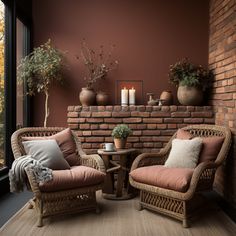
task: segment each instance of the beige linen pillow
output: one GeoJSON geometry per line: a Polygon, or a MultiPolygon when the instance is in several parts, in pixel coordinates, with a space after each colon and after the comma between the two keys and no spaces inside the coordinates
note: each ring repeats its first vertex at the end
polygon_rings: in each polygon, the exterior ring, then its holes
{"type": "Polygon", "coordinates": [[[25,141],[40,140],[55,139],[57,142],[62,152],[64,157],[71,167],[72,166],[80,165],[80,161],[78,156],[76,153],[76,145],[74,140],[73,139],[72,133],[70,128],[68,128],[56,134],[51,136],[39,137],[23,137],[22,139],[25,141]]]}
{"type": "Polygon", "coordinates": [[[70,169],[70,167],[66,160],[64,159],[63,154],[60,149],[56,141],[57,140],[34,140],[32,141],[28,141],[22,142],[26,153],[33,156],[31,157],[37,160],[44,166],[49,168],[53,170],[59,170],[70,169]]]}
{"type": "Polygon", "coordinates": [[[198,162],[199,156],[202,146],[202,139],[197,137],[191,140],[187,140],[175,139],[172,142],[172,147],[168,158],[164,165],[165,167],[178,168],[195,168],[198,162]]]}

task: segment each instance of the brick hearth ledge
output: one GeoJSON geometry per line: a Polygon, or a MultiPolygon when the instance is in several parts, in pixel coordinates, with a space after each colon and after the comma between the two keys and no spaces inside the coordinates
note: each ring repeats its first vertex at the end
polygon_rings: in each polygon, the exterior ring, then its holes
{"type": "Polygon", "coordinates": [[[212,106],[146,106],[140,105],[142,106],[128,106],[124,107],[120,106],[92,106],[88,107],[76,106],[68,106],[67,121],[69,127],[76,132],[82,143],[82,146],[86,153],[96,153],[101,144],[105,142],[113,142],[113,138],[111,136],[112,129],[117,125],[122,123],[128,125],[133,131],[132,135],[128,139],[127,148],[134,148],[138,149],[142,152],[158,152],[163,147],[178,128],[193,124],[215,124],[214,114],[212,106]]]}

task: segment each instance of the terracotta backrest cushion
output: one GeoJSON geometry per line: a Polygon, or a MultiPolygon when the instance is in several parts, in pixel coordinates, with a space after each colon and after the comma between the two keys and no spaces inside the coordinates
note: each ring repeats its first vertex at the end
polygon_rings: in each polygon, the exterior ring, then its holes
{"type": "Polygon", "coordinates": [[[215,161],[224,141],[224,137],[206,137],[201,139],[203,139],[203,145],[202,150],[200,154],[199,163],[206,161],[215,161]]]}
{"type": "Polygon", "coordinates": [[[21,138],[25,141],[37,140],[48,139],[55,139],[57,142],[62,152],[64,157],[69,164],[71,166],[75,166],[80,164],[80,162],[78,156],[76,152],[76,145],[71,132],[70,128],[68,128],[54,135],[45,137],[23,137],[21,138]]]}
{"type": "Polygon", "coordinates": [[[178,139],[182,139],[183,140],[187,139],[188,140],[192,138],[191,134],[189,132],[182,129],[178,129],[176,137],[178,139]]]}
{"type": "MultiPolygon", "coordinates": [[[[202,149],[200,153],[199,162],[197,163],[200,163],[206,161],[215,161],[224,141],[224,137],[216,136],[212,136],[214,137],[201,137],[203,141],[202,149]]],[[[189,132],[182,129],[177,130],[177,134],[176,138],[179,139],[191,139],[192,137],[193,136],[189,132]]]]}

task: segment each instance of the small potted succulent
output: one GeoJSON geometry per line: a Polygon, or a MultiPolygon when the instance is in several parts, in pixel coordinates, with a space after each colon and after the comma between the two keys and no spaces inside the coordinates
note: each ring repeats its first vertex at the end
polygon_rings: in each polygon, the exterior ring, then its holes
{"type": "Polygon", "coordinates": [[[212,73],[208,70],[204,68],[200,65],[196,65],[192,63],[186,58],[185,58],[170,66],[169,76],[170,80],[170,82],[178,87],[177,96],[177,97],[179,101],[182,105],[199,105],[202,103],[203,99],[203,92],[204,92],[211,86],[212,82],[212,73]]]}
{"type": "Polygon", "coordinates": [[[112,134],[113,138],[114,136],[114,141],[116,149],[124,149],[127,141],[127,137],[132,133],[132,130],[126,125],[122,124],[117,126],[113,129],[112,134]]]}

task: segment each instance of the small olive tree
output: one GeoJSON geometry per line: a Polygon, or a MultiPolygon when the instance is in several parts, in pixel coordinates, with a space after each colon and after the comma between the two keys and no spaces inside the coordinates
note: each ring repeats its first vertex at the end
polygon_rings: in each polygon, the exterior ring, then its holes
{"type": "Polygon", "coordinates": [[[54,80],[58,81],[62,81],[61,71],[62,67],[62,62],[63,54],[57,49],[52,46],[50,38],[46,43],[34,49],[32,53],[23,58],[18,66],[17,71],[19,84],[20,83],[26,82],[28,86],[28,94],[31,96],[37,93],[45,93],[45,110],[44,127],[48,126],[47,125],[47,120],[49,116],[49,109],[48,105],[49,95],[49,88],[53,81],[54,80]]]}

